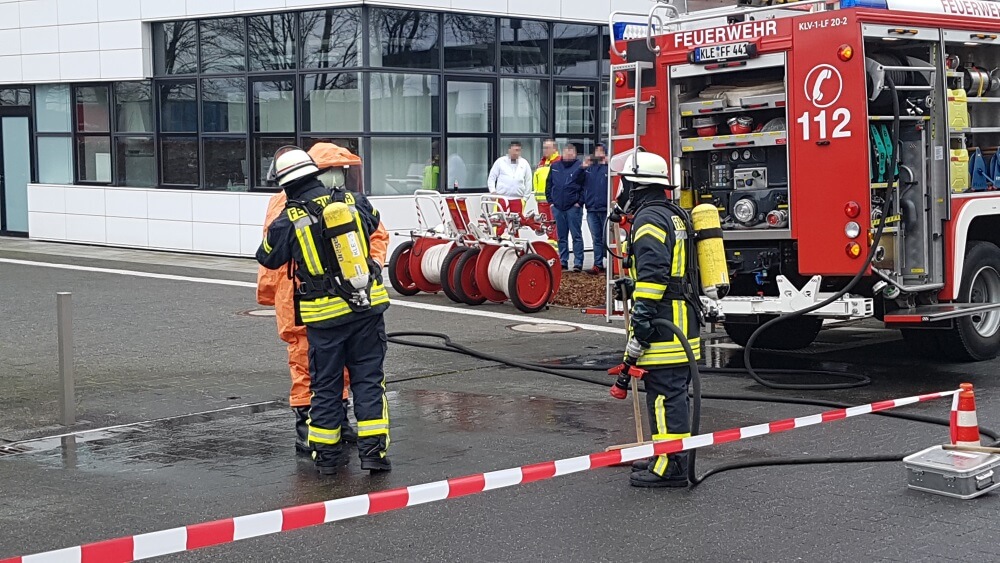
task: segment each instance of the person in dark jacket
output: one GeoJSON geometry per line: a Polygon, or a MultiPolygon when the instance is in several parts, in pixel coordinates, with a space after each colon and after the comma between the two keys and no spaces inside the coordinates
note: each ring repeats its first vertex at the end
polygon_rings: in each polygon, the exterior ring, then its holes
{"type": "Polygon", "coordinates": [[[605,252],[605,232],[607,212],[607,200],[609,191],[608,182],[608,170],[605,147],[603,143],[596,144],[594,155],[586,159],[583,164],[585,168],[584,194],[586,217],[592,241],[594,260],[594,266],[586,272],[595,275],[605,272],[604,262],[605,252]]]}
{"type": "Polygon", "coordinates": [[[573,242],[574,263],[573,272],[581,272],[583,267],[584,253],[582,234],[582,227],[584,196],[583,188],[585,172],[581,162],[577,158],[577,150],[575,144],[567,143],[562,151],[562,159],[553,163],[546,184],[546,199],[550,204],[557,226],[559,256],[563,269],[568,269],[569,250],[568,237],[572,234],[573,242]]]}

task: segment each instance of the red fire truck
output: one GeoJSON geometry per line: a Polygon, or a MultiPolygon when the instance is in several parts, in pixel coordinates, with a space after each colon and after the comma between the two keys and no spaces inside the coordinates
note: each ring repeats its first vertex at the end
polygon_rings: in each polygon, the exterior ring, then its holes
{"type": "MultiPolygon", "coordinates": [[[[613,13],[609,25],[612,36],[610,140],[614,155],[624,155],[639,146],[664,156],[672,165],[677,197],[685,208],[708,202],[719,208],[732,284],[731,293],[717,304],[729,336],[743,346],[755,329],[768,320],[828,300],[827,306],[775,326],[756,340],[760,348],[793,349],[810,345],[827,319],[878,318],[925,353],[960,360],[982,360],[1000,355],[1000,94],[1000,3],[981,0],[812,0],[782,3],[771,0],[740,0],[740,6],[686,13],[661,0],[648,14],[613,13]]],[[[609,296],[608,316],[618,306],[609,296]]]]}

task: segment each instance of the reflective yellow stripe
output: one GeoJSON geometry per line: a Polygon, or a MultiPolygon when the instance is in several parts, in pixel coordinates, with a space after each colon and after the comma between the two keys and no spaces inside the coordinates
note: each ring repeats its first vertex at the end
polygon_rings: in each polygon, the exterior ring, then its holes
{"type": "Polygon", "coordinates": [[[686,259],[686,241],[680,238],[677,238],[673,246],[673,252],[671,268],[671,276],[675,277],[679,277],[684,275],[686,259]]]}
{"type": "Polygon", "coordinates": [[[341,436],[341,427],[331,430],[309,425],[308,441],[312,442],[330,445],[335,445],[340,442],[341,436]]]}
{"type": "Polygon", "coordinates": [[[262,246],[265,252],[265,253],[270,254],[272,250],[272,248],[270,244],[269,243],[268,238],[269,237],[265,236],[262,243],[262,246]]]}
{"type": "MultiPolygon", "coordinates": [[[[303,322],[309,322],[314,323],[329,320],[347,315],[353,312],[345,300],[339,297],[329,296],[306,301],[301,301],[299,305],[299,311],[303,322]]],[[[372,288],[370,299],[372,306],[376,306],[389,303],[390,299],[386,289],[383,285],[375,283],[372,288]]]]}
{"type": "Polygon", "coordinates": [[[689,433],[663,433],[659,434],[655,434],[651,437],[653,441],[665,441],[688,438],[692,435],[689,433]]]}
{"type": "Polygon", "coordinates": [[[662,284],[647,282],[637,282],[635,291],[633,295],[635,299],[642,299],[661,300],[667,288],[666,284],[662,284]]]}
{"type": "Polygon", "coordinates": [[[295,231],[303,255],[303,259],[306,265],[307,270],[311,275],[318,276],[322,275],[323,271],[316,247],[315,246],[311,230],[308,225],[301,227],[297,227],[295,231]]]}
{"type": "MultiPolygon", "coordinates": [[[[358,433],[359,437],[365,437],[383,435],[388,435],[389,431],[389,423],[388,418],[376,419],[378,420],[360,421],[358,423],[358,433]]],[[[383,414],[385,414],[387,406],[386,406],[383,394],[383,414]]]]}
{"type": "Polygon", "coordinates": [[[668,457],[665,455],[660,455],[657,459],[652,470],[653,473],[657,475],[662,477],[664,475],[668,465],[668,457]]]}
{"type": "Polygon", "coordinates": [[[639,228],[636,232],[634,237],[634,241],[637,241],[644,236],[652,236],[661,243],[665,242],[667,238],[667,232],[657,226],[652,224],[646,224],[639,228]]]}
{"type": "Polygon", "coordinates": [[[665,396],[659,395],[655,398],[654,405],[654,409],[656,424],[656,429],[658,433],[664,433],[668,431],[666,420],[665,396]]]}

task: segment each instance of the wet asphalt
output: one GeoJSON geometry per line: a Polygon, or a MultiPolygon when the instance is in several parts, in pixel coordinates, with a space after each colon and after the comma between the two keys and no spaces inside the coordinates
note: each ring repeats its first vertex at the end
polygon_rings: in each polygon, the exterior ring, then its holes
{"type": "MultiPolygon", "coordinates": [[[[386,364],[392,426],[393,473],[372,478],[355,461],[337,478],[319,478],[308,461],[294,457],[284,347],[276,336],[273,317],[247,315],[258,310],[252,289],[0,263],[0,558],[470,474],[595,452],[635,440],[630,402],[615,401],[599,386],[532,373],[451,353],[391,345],[386,364]],[[54,292],[74,292],[78,423],[73,436],[45,439],[68,431],[56,423],[58,410],[54,292]]],[[[611,468],[160,558],[164,561],[607,561],[673,559],[722,561],[995,560],[998,494],[964,502],[907,490],[901,463],[751,468],[720,474],[687,491],[639,490],[627,486],[627,468],[611,468]]],[[[954,388],[963,380],[976,384],[980,423],[1000,428],[997,363],[943,364],[918,359],[893,333],[862,322],[827,330],[812,348],[793,354],[760,354],[759,365],[861,373],[872,377],[872,385],[843,392],[769,391],[738,374],[704,376],[704,392],[817,398],[854,404],[954,388]]],[[[947,440],[947,428],[870,416],[700,450],[698,472],[726,463],[789,456],[907,454],[947,440]]],[[[426,330],[451,334],[456,341],[495,354],[557,365],[612,362],[622,345],[619,335],[583,330],[553,334],[520,333],[510,328],[518,322],[396,306],[386,314],[389,331],[426,330]]],[[[140,264],[119,251],[40,252],[6,249],[0,238],[0,257],[253,282],[253,263],[234,259],[192,260],[198,267],[186,267],[183,257],[145,253],[140,264]]],[[[819,407],[706,399],[701,429],[710,431],[821,412],[819,407]]],[[[741,366],[741,353],[722,334],[707,331],[706,364],[722,367],[741,366]]],[[[552,309],[540,315],[607,326],[574,310],[552,309]]],[[[946,401],[909,407],[906,411],[946,417],[946,401]]],[[[409,302],[450,305],[442,295],[403,298],[409,302]]],[[[513,314],[512,306],[488,305],[481,310],[513,314]]]]}

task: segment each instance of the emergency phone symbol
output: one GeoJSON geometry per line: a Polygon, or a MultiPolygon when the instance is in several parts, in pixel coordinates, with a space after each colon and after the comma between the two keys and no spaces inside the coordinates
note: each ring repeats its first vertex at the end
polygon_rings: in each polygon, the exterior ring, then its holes
{"type": "Polygon", "coordinates": [[[805,97],[816,107],[820,109],[827,108],[838,101],[843,89],[843,81],[840,72],[834,67],[828,64],[821,64],[814,67],[806,76],[804,87],[805,97]]]}

